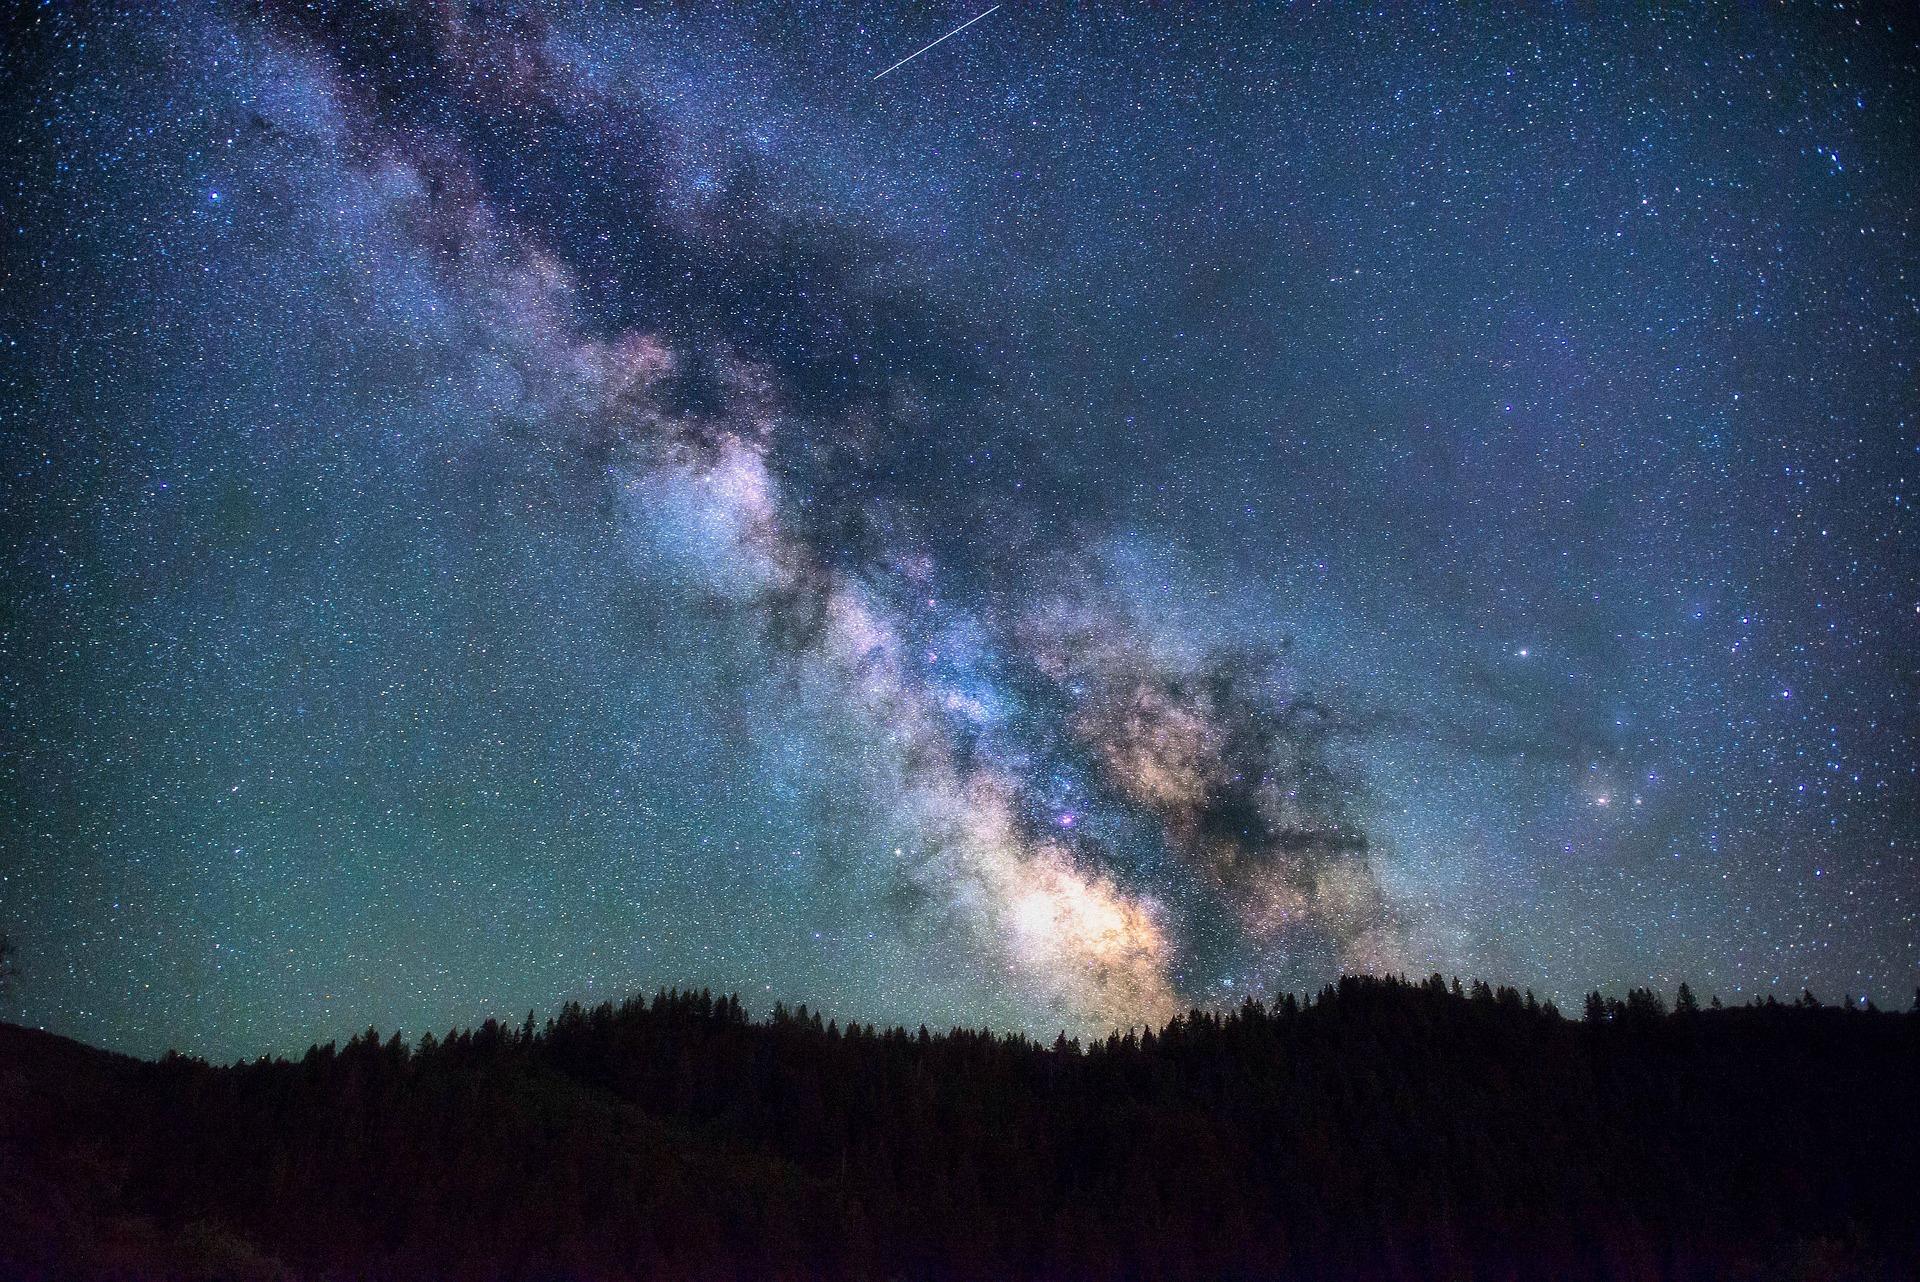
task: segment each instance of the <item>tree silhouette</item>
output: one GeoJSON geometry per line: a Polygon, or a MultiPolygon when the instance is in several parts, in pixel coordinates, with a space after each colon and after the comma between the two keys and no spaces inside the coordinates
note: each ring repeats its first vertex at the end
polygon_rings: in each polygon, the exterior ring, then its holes
{"type": "Polygon", "coordinates": [[[1346,977],[1309,995],[1186,1013],[1155,1029],[1039,1039],[968,1029],[880,1029],[800,1006],[750,1020],[736,996],[672,991],[406,1041],[372,1028],[299,1056],[218,1067],[179,1055],[144,1065],[0,1024],[0,1277],[474,1278],[1029,1279],[1394,1277],[1746,1280],[1815,1274],[1771,1269],[1773,1260],[1817,1261],[1819,1277],[1920,1277],[1920,1236],[1909,1203],[1920,1117],[1907,1100],[1920,1053],[1920,1018],[1764,1000],[1706,1011],[1683,985],[1671,1013],[1645,988],[1621,1001],[1593,992],[1580,1025],[1513,988],[1434,977],[1346,977]]]}

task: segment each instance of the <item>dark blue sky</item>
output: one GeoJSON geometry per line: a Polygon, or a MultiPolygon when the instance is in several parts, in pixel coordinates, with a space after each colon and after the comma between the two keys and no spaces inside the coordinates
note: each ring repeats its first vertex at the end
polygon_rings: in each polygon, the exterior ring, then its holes
{"type": "Polygon", "coordinates": [[[497,5],[464,13],[270,5],[41,15],[16,48],[7,104],[0,916],[25,965],[16,1015],[115,1047],[241,1054],[378,1026],[412,1030],[676,982],[809,1002],[860,1019],[1093,1028],[1362,968],[1475,973],[1567,1000],[1596,985],[1904,998],[1920,979],[1920,559],[1917,554],[1920,41],[1896,10],[1595,14],[1580,9],[1100,8],[1012,3],[876,83],[873,74],[978,9],[728,5],[706,12],[497,5]]]}

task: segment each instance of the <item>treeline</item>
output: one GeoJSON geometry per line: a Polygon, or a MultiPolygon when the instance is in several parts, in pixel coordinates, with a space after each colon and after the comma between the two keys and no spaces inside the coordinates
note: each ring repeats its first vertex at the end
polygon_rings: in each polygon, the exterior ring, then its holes
{"type": "Polygon", "coordinates": [[[735,997],[673,993],[407,1041],[373,1031],[303,1056],[222,1067],[176,1056],[141,1064],[14,1028],[1,1031],[0,1277],[297,1278],[1795,1279],[1920,1277],[1920,1016],[1801,1001],[1703,1009],[1684,988],[1672,1007],[1644,989],[1616,1002],[1595,993],[1574,1021],[1526,993],[1431,979],[1347,978],[1310,997],[1189,1014],[1155,1030],[1049,1044],[985,1031],[844,1027],[802,1007],[753,1022],[735,997]]]}

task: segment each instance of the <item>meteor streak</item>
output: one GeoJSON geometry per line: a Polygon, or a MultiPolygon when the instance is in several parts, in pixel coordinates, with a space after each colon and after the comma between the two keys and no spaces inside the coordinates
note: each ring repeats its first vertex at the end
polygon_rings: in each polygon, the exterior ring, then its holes
{"type": "Polygon", "coordinates": [[[876,81],[909,62],[941,43],[971,26],[998,9],[1002,5],[996,4],[932,42],[913,52],[874,76],[871,80],[876,81]]]}

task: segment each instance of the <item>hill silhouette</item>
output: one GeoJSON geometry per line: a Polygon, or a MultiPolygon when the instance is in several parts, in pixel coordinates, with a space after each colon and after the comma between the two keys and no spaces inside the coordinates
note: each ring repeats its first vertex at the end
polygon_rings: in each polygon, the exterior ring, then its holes
{"type": "Polygon", "coordinates": [[[1702,1009],[1683,991],[1676,1011],[1642,990],[1619,1002],[1593,995],[1576,1021],[1511,989],[1351,976],[1311,997],[1188,1015],[1147,1033],[1049,1045],[987,1032],[843,1028],[802,1007],[751,1021],[736,998],[678,992],[407,1042],[371,1030],[341,1046],[224,1067],[176,1056],[144,1063],[15,1026],[0,1026],[0,1270],[4,1278],[926,1279],[1823,1279],[1920,1277],[1920,1016],[1802,1003],[1702,1009]]]}

